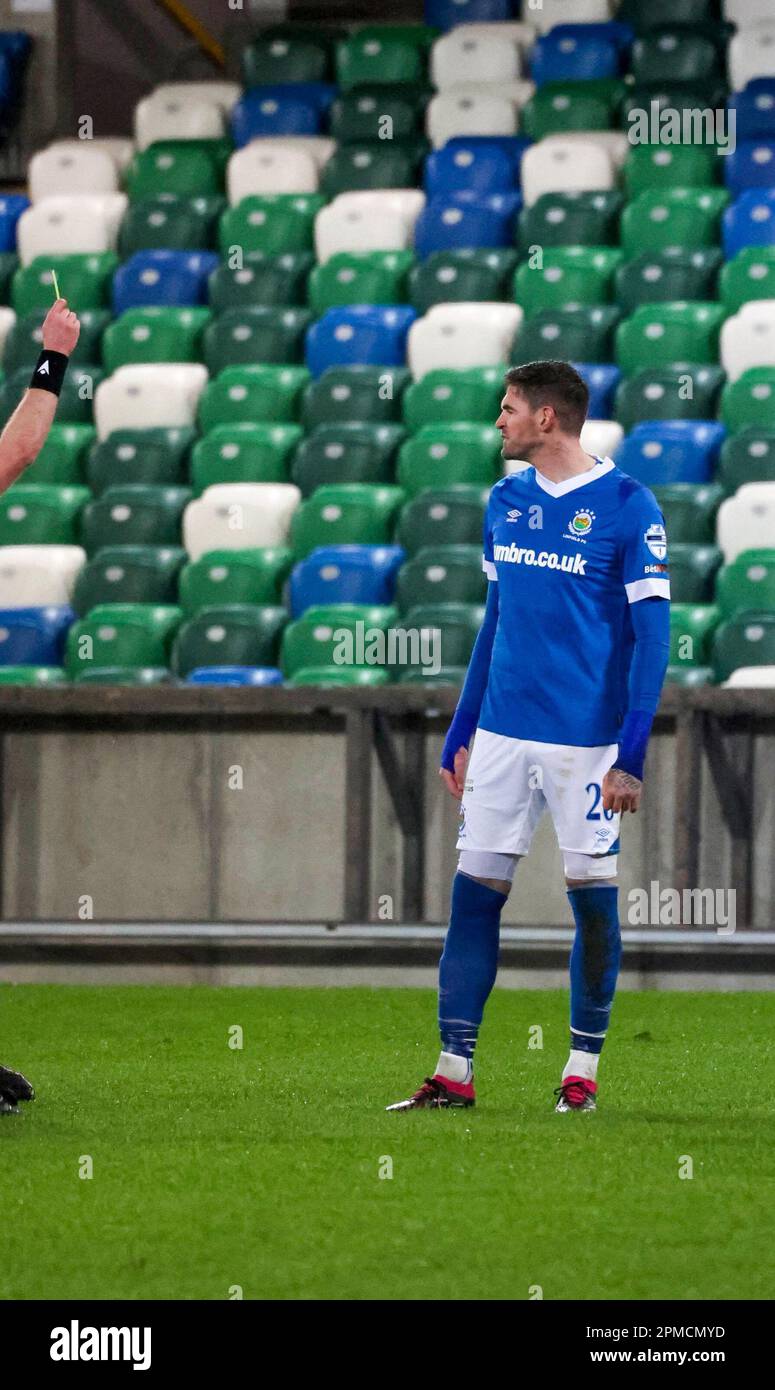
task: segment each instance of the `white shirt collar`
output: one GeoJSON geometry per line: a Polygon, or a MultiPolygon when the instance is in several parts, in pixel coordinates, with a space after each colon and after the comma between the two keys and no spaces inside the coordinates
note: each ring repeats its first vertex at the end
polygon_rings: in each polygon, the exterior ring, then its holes
{"type": "Polygon", "coordinates": [[[590,483],[596,481],[614,468],[615,464],[610,458],[598,459],[596,463],[591,469],[559,482],[555,482],[547,478],[534,468],[536,481],[539,487],[553,497],[561,497],[590,483]]]}

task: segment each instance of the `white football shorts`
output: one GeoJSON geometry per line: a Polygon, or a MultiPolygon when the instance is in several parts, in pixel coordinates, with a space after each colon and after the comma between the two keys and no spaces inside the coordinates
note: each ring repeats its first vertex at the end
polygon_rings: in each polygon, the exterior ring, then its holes
{"type": "Polygon", "coordinates": [[[468,764],[457,849],[517,855],[527,855],[537,824],[547,808],[552,817],[561,851],[597,856],[617,853],[620,815],[603,809],[601,787],[604,776],[617,757],[617,743],[589,748],[517,739],[478,729],[468,764]]]}

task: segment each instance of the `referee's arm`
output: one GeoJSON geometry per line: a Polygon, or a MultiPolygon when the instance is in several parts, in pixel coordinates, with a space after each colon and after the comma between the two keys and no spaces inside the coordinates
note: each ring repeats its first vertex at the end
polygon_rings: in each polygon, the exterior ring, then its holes
{"type": "Polygon", "coordinates": [[[46,439],[55,415],[61,386],[69,357],[77,343],[81,324],[75,313],[69,310],[65,299],[59,299],[51,308],[43,324],[43,351],[34,372],[31,384],[0,435],[0,493],[4,492],[36,458],[46,439]]]}

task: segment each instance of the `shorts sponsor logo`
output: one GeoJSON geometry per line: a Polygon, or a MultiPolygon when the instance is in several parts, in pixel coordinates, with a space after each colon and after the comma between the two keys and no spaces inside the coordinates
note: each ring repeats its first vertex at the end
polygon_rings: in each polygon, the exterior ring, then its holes
{"type": "Polygon", "coordinates": [[[652,523],[644,534],[644,540],[650,552],[656,559],[661,561],[666,558],[667,550],[666,532],[664,526],[658,523],[652,523]]]}
{"type": "Polygon", "coordinates": [[[659,564],[655,565],[646,565],[644,568],[644,574],[666,574],[668,571],[668,566],[663,564],[659,564]]]}
{"type": "Polygon", "coordinates": [[[555,552],[540,551],[511,544],[512,545],[494,545],[494,561],[542,567],[574,574],[585,574],[586,559],[580,554],[572,555],[561,555],[555,552]]]}

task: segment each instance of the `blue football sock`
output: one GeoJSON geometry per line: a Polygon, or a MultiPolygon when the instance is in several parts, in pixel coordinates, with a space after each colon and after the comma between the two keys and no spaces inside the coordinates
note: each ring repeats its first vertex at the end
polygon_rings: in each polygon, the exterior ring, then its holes
{"type": "Polygon", "coordinates": [[[596,1054],[601,1051],[609,1021],[621,959],[621,939],[618,916],[618,890],[616,885],[598,885],[567,891],[577,925],[570,960],[571,1008],[571,1048],[596,1054]]]}
{"type": "Polygon", "coordinates": [[[485,1004],[495,982],[498,961],[500,913],[508,897],[458,871],[453,882],[450,920],[439,970],[439,1026],[443,1051],[472,1059],[485,1004]]]}

